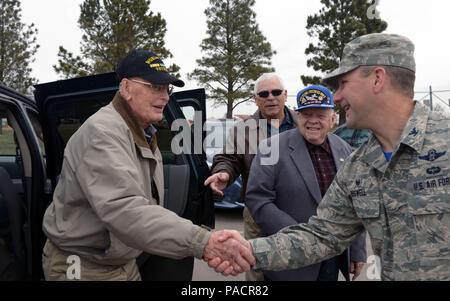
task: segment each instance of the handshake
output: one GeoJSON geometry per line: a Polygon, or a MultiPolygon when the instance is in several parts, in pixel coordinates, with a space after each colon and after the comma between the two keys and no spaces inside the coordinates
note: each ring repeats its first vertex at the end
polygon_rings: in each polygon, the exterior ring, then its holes
{"type": "Polygon", "coordinates": [[[208,241],[203,251],[203,258],[208,264],[212,268],[217,272],[226,276],[231,275],[235,276],[243,272],[249,271],[254,263],[255,265],[255,260],[252,248],[249,242],[244,239],[237,231],[231,230],[223,230],[221,231],[212,232],[208,241]]]}

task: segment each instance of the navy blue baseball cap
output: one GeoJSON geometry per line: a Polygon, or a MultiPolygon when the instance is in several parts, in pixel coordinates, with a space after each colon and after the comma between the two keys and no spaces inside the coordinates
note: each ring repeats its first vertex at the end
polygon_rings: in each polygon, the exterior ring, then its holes
{"type": "Polygon", "coordinates": [[[299,111],[306,108],[329,108],[334,109],[335,105],[333,101],[333,97],[331,92],[327,87],[317,85],[313,85],[306,88],[300,91],[297,95],[297,101],[298,109],[295,111],[299,111]]]}
{"type": "Polygon", "coordinates": [[[123,78],[140,77],[151,83],[158,84],[171,84],[181,88],[185,85],[183,81],[178,79],[170,74],[160,57],[159,57],[153,52],[137,49],[139,50],[134,50],[121,60],[117,66],[116,73],[121,81],[123,78]]]}

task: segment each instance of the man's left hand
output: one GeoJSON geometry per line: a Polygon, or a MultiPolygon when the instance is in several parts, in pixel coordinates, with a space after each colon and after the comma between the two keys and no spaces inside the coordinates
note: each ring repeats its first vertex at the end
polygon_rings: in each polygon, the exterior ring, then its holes
{"type": "Polygon", "coordinates": [[[350,264],[350,273],[354,275],[353,276],[352,281],[356,280],[357,278],[360,274],[363,267],[365,263],[363,262],[353,262],[353,260],[350,264]]]}

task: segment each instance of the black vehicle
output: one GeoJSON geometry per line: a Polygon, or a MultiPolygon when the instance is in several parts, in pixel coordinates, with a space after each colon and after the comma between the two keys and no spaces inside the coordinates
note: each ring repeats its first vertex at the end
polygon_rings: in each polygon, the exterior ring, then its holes
{"type": "MultiPolygon", "coordinates": [[[[34,100],[4,86],[0,85],[0,272],[0,280],[43,280],[41,253],[46,239],[42,229],[42,222],[45,211],[51,200],[61,169],[65,145],[74,132],[82,125],[84,121],[112,100],[118,88],[118,81],[114,73],[103,74],[43,84],[35,86],[34,100]]],[[[174,93],[164,111],[164,119],[156,124],[158,144],[163,158],[165,190],[165,207],[199,225],[204,225],[214,228],[214,207],[211,190],[202,184],[210,174],[205,154],[174,154],[171,149],[171,140],[178,133],[170,131],[173,120],[185,118],[181,108],[190,106],[197,111],[202,111],[202,119],[206,121],[205,93],[203,89],[174,93]]],[[[153,271],[142,270],[147,280],[191,280],[193,271],[194,259],[173,260],[156,256],[152,259],[153,271]]]]}
{"type": "Polygon", "coordinates": [[[331,132],[333,133],[340,137],[348,143],[352,148],[354,150],[356,149],[368,139],[372,134],[371,130],[365,129],[351,129],[347,128],[345,124],[343,124],[331,132]]]}

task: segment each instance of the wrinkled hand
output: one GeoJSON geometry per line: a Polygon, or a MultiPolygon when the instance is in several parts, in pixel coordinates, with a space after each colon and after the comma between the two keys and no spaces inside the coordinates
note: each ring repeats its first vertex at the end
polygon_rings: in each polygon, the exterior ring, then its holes
{"type": "Polygon", "coordinates": [[[226,276],[231,275],[235,276],[243,272],[250,270],[255,261],[250,243],[243,238],[237,231],[231,230],[223,230],[221,231],[212,232],[210,237],[204,249],[203,255],[203,259],[208,262],[209,266],[215,269],[216,272],[221,273],[226,276]]]}
{"type": "Polygon", "coordinates": [[[363,262],[353,262],[353,260],[350,264],[350,273],[354,275],[353,276],[352,281],[356,280],[357,278],[360,274],[363,267],[365,263],[363,262]]]}
{"type": "Polygon", "coordinates": [[[225,172],[220,172],[214,174],[207,178],[203,185],[207,186],[210,185],[211,189],[215,192],[222,196],[224,195],[222,191],[226,188],[229,180],[229,174],[225,172]]]}

